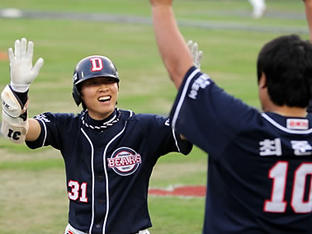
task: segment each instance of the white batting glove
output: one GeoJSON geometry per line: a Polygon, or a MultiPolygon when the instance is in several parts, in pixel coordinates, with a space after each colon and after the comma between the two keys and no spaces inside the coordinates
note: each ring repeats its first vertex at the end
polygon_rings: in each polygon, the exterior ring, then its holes
{"type": "Polygon", "coordinates": [[[195,66],[199,69],[200,69],[201,61],[203,54],[204,53],[200,50],[198,50],[198,45],[197,43],[192,41],[193,40],[189,40],[187,43],[187,47],[188,46],[193,57],[194,63],[195,66]]]}
{"type": "Polygon", "coordinates": [[[14,91],[22,93],[26,92],[29,88],[29,86],[39,73],[41,67],[42,67],[44,60],[41,58],[38,59],[34,66],[32,66],[32,62],[34,49],[34,43],[31,41],[28,42],[28,49],[27,46],[27,40],[24,38],[22,38],[21,41],[17,40],[15,42],[15,54],[12,48],[8,48],[8,52],[10,63],[10,68],[11,86],[14,91]]]}

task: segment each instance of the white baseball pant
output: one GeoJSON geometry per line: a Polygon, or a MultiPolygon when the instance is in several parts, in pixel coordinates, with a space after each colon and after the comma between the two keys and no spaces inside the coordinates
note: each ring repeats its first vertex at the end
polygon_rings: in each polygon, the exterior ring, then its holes
{"type": "MultiPolygon", "coordinates": [[[[65,230],[65,233],[63,234],[89,234],[78,230],[74,228],[69,224],[68,224],[65,230]]],[[[147,230],[149,229],[144,229],[146,230],[142,230],[137,233],[134,234],[149,234],[151,233],[147,230]]]]}

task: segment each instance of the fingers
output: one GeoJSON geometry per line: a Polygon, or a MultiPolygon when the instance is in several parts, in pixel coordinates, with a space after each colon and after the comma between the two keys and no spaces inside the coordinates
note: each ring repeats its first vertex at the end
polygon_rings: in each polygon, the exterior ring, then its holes
{"type": "Polygon", "coordinates": [[[16,40],[15,43],[15,51],[14,49],[15,53],[15,57],[16,59],[20,59],[21,55],[20,56],[21,44],[19,40],[16,40]]]}
{"type": "Polygon", "coordinates": [[[44,62],[45,61],[41,58],[39,58],[36,62],[33,68],[33,71],[36,76],[38,75],[41,68],[44,62]]]}
{"type": "Polygon", "coordinates": [[[31,41],[28,42],[28,48],[26,53],[26,47],[25,49],[26,57],[32,61],[33,57],[34,47],[34,43],[31,41]]]}
{"type": "Polygon", "coordinates": [[[202,60],[203,52],[202,51],[198,51],[196,58],[195,57],[196,61],[194,61],[198,64],[200,64],[201,58],[202,60]]]}
{"type": "Polygon", "coordinates": [[[8,50],[8,54],[10,62],[11,64],[13,62],[14,58],[14,53],[12,48],[9,48],[8,50]]]}
{"type": "Polygon", "coordinates": [[[27,41],[25,38],[22,38],[20,44],[20,52],[19,50],[20,54],[20,58],[25,58],[26,53],[27,41]]]}
{"type": "Polygon", "coordinates": [[[33,56],[34,47],[34,43],[31,41],[28,42],[28,47],[27,44],[27,39],[25,38],[20,39],[22,40],[16,40],[15,43],[15,47],[14,52],[12,48],[9,48],[8,52],[10,61],[13,61],[15,56],[15,59],[20,60],[18,59],[26,58],[32,60],[33,56]],[[14,53],[15,51],[15,55],[14,53]]]}
{"type": "Polygon", "coordinates": [[[192,51],[192,47],[193,41],[191,40],[190,39],[187,43],[187,45],[190,50],[191,51],[192,51]]]}
{"type": "Polygon", "coordinates": [[[187,43],[187,45],[190,51],[194,61],[194,65],[198,68],[200,68],[200,64],[203,54],[203,52],[198,49],[198,43],[194,42],[191,40],[190,39],[187,43]]]}
{"type": "Polygon", "coordinates": [[[195,41],[193,44],[192,51],[193,54],[196,54],[198,50],[198,45],[195,41]]]}
{"type": "Polygon", "coordinates": [[[195,43],[191,40],[190,39],[187,43],[187,45],[194,59],[196,57],[197,47],[198,49],[198,45],[195,41],[195,43]]]}
{"type": "Polygon", "coordinates": [[[191,40],[190,39],[187,43],[187,45],[194,59],[199,55],[197,55],[198,51],[198,43],[194,42],[191,40]]]}

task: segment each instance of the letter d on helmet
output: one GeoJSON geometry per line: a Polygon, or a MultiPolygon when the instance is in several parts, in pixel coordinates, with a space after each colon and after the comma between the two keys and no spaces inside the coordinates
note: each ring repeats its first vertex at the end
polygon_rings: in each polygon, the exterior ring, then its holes
{"type": "Polygon", "coordinates": [[[96,55],[91,55],[93,56],[86,57],[79,61],[75,68],[73,75],[73,90],[72,94],[75,102],[76,103],[78,107],[82,101],[79,84],[84,81],[90,79],[100,77],[108,77],[115,78],[117,83],[118,81],[119,83],[119,78],[117,70],[113,62],[108,58],[104,56],[96,55]]]}

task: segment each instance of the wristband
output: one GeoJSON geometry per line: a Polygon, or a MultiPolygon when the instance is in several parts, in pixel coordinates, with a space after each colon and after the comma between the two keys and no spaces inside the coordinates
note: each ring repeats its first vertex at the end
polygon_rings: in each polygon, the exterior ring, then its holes
{"type": "Polygon", "coordinates": [[[29,90],[29,84],[16,84],[11,81],[10,85],[13,91],[21,93],[24,93],[29,90]]]}

